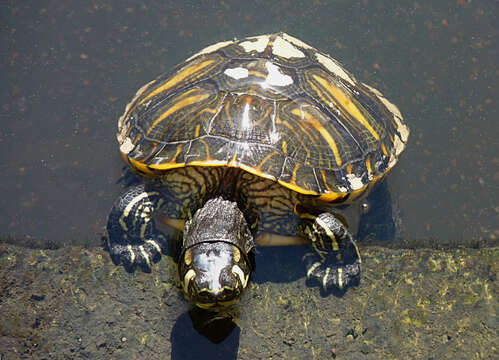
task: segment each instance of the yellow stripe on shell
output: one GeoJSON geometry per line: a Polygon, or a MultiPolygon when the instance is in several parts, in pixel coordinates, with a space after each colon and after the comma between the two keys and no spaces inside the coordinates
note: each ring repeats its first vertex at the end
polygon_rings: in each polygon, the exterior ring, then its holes
{"type": "Polygon", "coordinates": [[[387,156],[389,155],[385,145],[384,143],[381,143],[381,148],[384,155],[387,156]]]}
{"type": "Polygon", "coordinates": [[[237,159],[237,152],[233,155],[232,159],[228,162],[227,166],[230,167],[235,167],[235,168],[239,167],[239,161],[237,159]]]}
{"type": "Polygon", "coordinates": [[[335,141],[329,132],[314,116],[300,108],[296,108],[292,110],[291,109],[291,113],[296,116],[300,117],[304,119],[314,127],[321,135],[326,141],[333,152],[337,165],[340,166],[342,165],[342,161],[335,141]]]}
{"type": "Polygon", "coordinates": [[[214,62],[216,60],[210,59],[201,62],[196,64],[192,64],[182,70],[176,74],[165,83],[159,87],[149,93],[147,96],[140,100],[139,104],[143,104],[145,102],[158,94],[167,90],[179,83],[180,83],[190,76],[202,69],[205,68],[214,62]]]}
{"type": "MultiPolygon", "coordinates": [[[[297,184],[276,179],[276,177],[270,174],[261,171],[261,169],[246,165],[239,162],[230,164],[225,160],[219,160],[209,159],[205,160],[191,161],[188,166],[212,167],[221,167],[225,166],[239,168],[247,172],[262,178],[276,181],[281,185],[295,192],[306,195],[319,195],[319,199],[326,202],[331,202],[346,196],[347,193],[342,193],[332,192],[321,194],[318,192],[313,190],[305,189],[297,184]]],[[[172,162],[147,165],[136,160],[127,157],[124,155],[122,156],[135,168],[143,173],[150,175],[155,175],[154,170],[159,171],[166,171],[178,168],[186,167],[186,162],[178,163],[172,162]]]]}
{"type": "Polygon", "coordinates": [[[284,139],[282,142],[282,149],[284,154],[287,155],[287,143],[284,139]]]}
{"type": "Polygon", "coordinates": [[[337,87],[329,81],[315,74],[311,76],[323,87],[323,88],[327,90],[330,95],[355,119],[362,124],[377,141],[381,139],[375,130],[374,130],[366,119],[357,107],[347,95],[337,87]]]}
{"type": "Polygon", "coordinates": [[[323,183],[324,181],[324,186],[325,186],[329,194],[330,193],[334,193],[334,191],[329,187],[325,171],[326,170],[322,169],[319,171],[322,177],[323,183]]]}
{"type": "MultiPolygon", "coordinates": [[[[311,153],[307,146],[307,144],[303,141],[306,133],[311,143],[315,144],[315,143],[311,135],[307,133],[306,129],[299,124],[296,125],[300,128],[298,128],[302,134],[304,136],[296,136],[295,139],[300,143],[301,147],[306,153],[308,158],[312,157],[311,156],[311,153]]],[[[277,115],[276,116],[276,124],[281,124],[285,126],[292,132],[296,134],[295,132],[296,128],[290,124],[289,123],[288,121],[279,119],[277,115]]]]}
{"type": "Polygon", "coordinates": [[[124,122],[133,106],[135,106],[135,104],[137,100],[149,87],[151,85],[157,81],[153,80],[148,83],[144,85],[139,89],[137,91],[134,97],[126,106],[125,111],[121,117],[119,119],[118,124],[118,128],[120,132],[124,129],[123,128],[124,122]]]}
{"type": "Polygon", "coordinates": [[[341,193],[331,192],[329,193],[325,193],[321,195],[320,195],[318,199],[325,202],[333,202],[346,196],[348,194],[346,193],[341,193]]]}
{"type": "Polygon", "coordinates": [[[199,94],[195,95],[183,98],[183,99],[177,102],[172,106],[168,108],[168,110],[161,114],[153,123],[146,132],[148,136],[156,126],[160,123],[166,118],[172,114],[188,105],[191,105],[202,101],[209,97],[209,94],[199,94]]]}
{"type": "Polygon", "coordinates": [[[299,163],[297,164],[296,164],[292,172],[292,174],[290,184],[295,184],[296,186],[296,178],[297,172],[301,166],[299,163]]]}

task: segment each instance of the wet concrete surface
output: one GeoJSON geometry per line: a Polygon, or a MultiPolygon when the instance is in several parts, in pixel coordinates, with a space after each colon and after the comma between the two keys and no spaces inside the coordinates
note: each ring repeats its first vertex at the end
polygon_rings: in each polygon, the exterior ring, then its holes
{"type": "MultiPolygon", "coordinates": [[[[350,289],[342,296],[324,295],[315,287],[307,287],[304,275],[291,281],[275,282],[257,276],[234,313],[238,313],[224,339],[210,340],[195,329],[191,318],[196,315],[175,284],[175,266],[171,258],[165,257],[155,265],[151,273],[136,272],[131,274],[113,264],[102,248],[67,247],[55,250],[38,250],[3,244],[0,248],[0,354],[2,359],[200,359],[468,359],[496,359],[498,355],[497,280],[499,248],[456,249],[449,252],[425,249],[411,250],[397,250],[378,247],[361,247],[363,258],[363,275],[359,286],[350,289]]],[[[219,329],[201,321],[201,325],[213,337],[219,329]]],[[[284,256],[274,267],[286,266],[284,256]]]]}

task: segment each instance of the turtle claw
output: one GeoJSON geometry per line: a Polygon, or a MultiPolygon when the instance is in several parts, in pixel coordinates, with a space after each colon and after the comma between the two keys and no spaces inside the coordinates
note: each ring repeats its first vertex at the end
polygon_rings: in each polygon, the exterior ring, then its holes
{"type": "Polygon", "coordinates": [[[334,290],[338,290],[342,291],[348,287],[358,283],[360,276],[360,260],[350,264],[338,264],[336,259],[321,259],[316,253],[308,253],[303,258],[307,271],[307,279],[314,283],[318,283],[326,293],[334,290]]]}
{"type": "Polygon", "coordinates": [[[112,259],[116,265],[122,264],[129,273],[135,271],[136,267],[140,267],[143,272],[151,272],[151,268],[152,264],[158,262],[161,257],[161,253],[166,251],[167,238],[159,233],[156,240],[135,241],[134,243],[125,244],[114,242],[114,243],[106,239],[106,244],[112,259]]]}

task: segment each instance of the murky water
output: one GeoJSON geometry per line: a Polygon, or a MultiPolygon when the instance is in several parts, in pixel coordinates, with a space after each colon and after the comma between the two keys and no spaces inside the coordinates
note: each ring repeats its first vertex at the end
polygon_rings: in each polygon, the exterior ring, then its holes
{"type": "Polygon", "coordinates": [[[317,1],[307,6],[298,2],[223,2],[127,2],[115,1],[68,3],[45,1],[29,5],[12,2],[3,3],[1,10],[2,22],[0,172],[0,236],[21,243],[43,240],[58,243],[96,243],[104,227],[108,210],[121,189],[117,182],[123,165],[118,155],[115,137],[117,119],[137,88],[206,45],[231,38],[283,30],[327,52],[340,61],[361,80],[378,88],[401,109],[412,131],[409,145],[388,181],[402,233],[400,240],[414,245],[446,243],[468,244],[494,241],[498,238],[499,128],[496,124],[498,83],[497,3],[489,1],[417,2],[368,1],[317,1]]]}

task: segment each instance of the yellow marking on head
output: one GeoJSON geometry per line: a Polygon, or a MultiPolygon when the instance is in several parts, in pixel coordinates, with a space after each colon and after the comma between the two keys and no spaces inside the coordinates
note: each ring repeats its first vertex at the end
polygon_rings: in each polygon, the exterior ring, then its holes
{"type": "Polygon", "coordinates": [[[234,246],[233,248],[233,252],[234,260],[235,262],[239,262],[241,258],[241,254],[239,249],[238,248],[234,246]]]}
{"type": "Polygon", "coordinates": [[[353,165],[352,164],[348,164],[346,167],[346,170],[348,174],[351,174],[353,169],[353,165]]]}
{"type": "Polygon", "coordinates": [[[233,265],[233,266],[231,270],[232,274],[239,277],[240,280],[243,288],[246,288],[249,278],[249,275],[246,276],[242,270],[238,265],[233,265]]]}
{"type": "Polygon", "coordinates": [[[196,274],[195,270],[191,269],[185,274],[184,278],[183,287],[185,293],[188,294],[188,286],[190,282],[196,275],[196,274]]]}
{"type": "Polygon", "coordinates": [[[196,64],[192,64],[182,70],[176,74],[161,86],[154,90],[141,100],[140,100],[139,104],[142,104],[156,95],[169,89],[179,83],[180,83],[187,78],[202,69],[208,66],[214,62],[214,59],[209,59],[202,62],[196,64]]]}
{"type": "Polygon", "coordinates": [[[192,253],[190,249],[188,249],[185,251],[184,258],[184,262],[188,267],[192,262],[192,253]]]}
{"type": "Polygon", "coordinates": [[[312,125],[321,135],[326,141],[333,152],[337,165],[340,166],[342,165],[342,161],[335,141],[329,132],[316,118],[306,111],[299,108],[294,108],[296,109],[291,110],[291,113],[296,116],[300,117],[312,125]]]}
{"type": "Polygon", "coordinates": [[[184,108],[185,106],[200,102],[204,100],[209,97],[209,94],[200,94],[187,97],[177,102],[174,105],[170,107],[156,119],[147,131],[147,136],[151,133],[154,128],[166,118],[180,109],[184,108]]]}
{"type": "Polygon", "coordinates": [[[374,130],[366,119],[357,107],[347,95],[332,83],[321,77],[317,75],[313,74],[312,76],[323,88],[327,90],[332,97],[348,112],[351,116],[362,124],[377,141],[381,139],[375,130],[374,130]]]}

